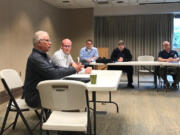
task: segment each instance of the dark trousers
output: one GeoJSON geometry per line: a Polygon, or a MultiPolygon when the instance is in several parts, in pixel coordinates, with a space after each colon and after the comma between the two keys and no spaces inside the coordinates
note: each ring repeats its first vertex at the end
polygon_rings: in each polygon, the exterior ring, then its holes
{"type": "Polygon", "coordinates": [[[170,67],[157,67],[156,71],[157,71],[158,76],[159,76],[163,79],[165,84],[169,83],[168,82],[167,77],[167,75],[172,75],[174,82],[174,83],[178,84],[176,83],[179,83],[180,79],[180,68],[178,67],[168,66],[170,67]]]}
{"type": "Polygon", "coordinates": [[[33,108],[40,107],[41,105],[40,98],[39,94],[34,94],[32,95],[27,95],[25,96],[25,100],[28,106],[32,107],[33,108]]]}
{"type": "Polygon", "coordinates": [[[133,82],[133,67],[131,66],[108,66],[108,70],[122,70],[122,71],[127,73],[128,84],[132,84],[133,82]]]}

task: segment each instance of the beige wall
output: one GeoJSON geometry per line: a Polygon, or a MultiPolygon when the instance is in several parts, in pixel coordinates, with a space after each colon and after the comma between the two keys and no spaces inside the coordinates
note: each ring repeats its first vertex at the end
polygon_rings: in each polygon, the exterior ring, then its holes
{"type": "Polygon", "coordinates": [[[92,39],[93,41],[94,35],[94,30],[93,28],[94,24],[93,13],[93,9],[75,9],[73,10],[69,10],[65,12],[66,16],[66,22],[70,22],[66,24],[65,36],[64,34],[63,37],[66,37],[71,39],[72,41],[72,49],[71,54],[75,61],[76,61],[77,56],[79,56],[80,48],[83,48],[81,47],[85,46],[85,41],[88,39],[92,39]]]}
{"type": "MultiPolygon", "coordinates": [[[[44,30],[49,32],[53,45],[49,53],[51,56],[59,47],[59,43],[63,38],[67,36],[73,40],[73,51],[72,49],[73,56],[77,56],[79,52],[80,47],[82,46],[83,42],[86,38],[93,38],[93,13],[92,9],[71,10],[71,11],[62,10],[58,9],[38,0],[5,0],[0,2],[0,70],[6,68],[12,68],[17,70],[17,71],[22,73],[22,80],[24,80],[25,70],[27,58],[32,50],[32,36],[35,31],[40,30],[44,30]],[[82,29],[77,27],[83,26],[82,29]],[[78,20],[72,20],[76,18],[78,20]],[[88,22],[85,21],[88,20],[88,22]]],[[[0,85],[0,91],[4,88],[0,85]]]]}

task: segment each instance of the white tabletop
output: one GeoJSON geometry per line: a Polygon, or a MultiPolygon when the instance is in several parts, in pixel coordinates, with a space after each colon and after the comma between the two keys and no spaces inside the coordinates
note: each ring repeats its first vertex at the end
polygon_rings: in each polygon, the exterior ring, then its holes
{"type": "Polygon", "coordinates": [[[155,61],[129,61],[127,62],[121,62],[109,63],[106,65],[125,65],[130,66],[128,65],[135,66],[159,66],[161,62],[155,61]]]}
{"type": "Polygon", "coordinates": [[[101,63],[92,62],[88,65],[96,66],[101,65],[107,65],[103,63],[101,63]]]}
{"type": "MultiPolygon", "coordinates": [[[[93,74],[97,74],[97,83],[95,84],[91,84],[90,82],[86,84],[87,86],[88,91],[98,91],[96,92],[103,91],[116,91],[118,87],[121,77],[122,73],[122,71],[118,70],[93,70],[92,72],[93,74]]],[[[74,74],[70,76],[68,77],[90,77],[90,75],[88,74],[74,74]]]]}
{"type": "MultiPolygon", "coordinates": [[[[166,62],[152,61],[130,61],[126,62],[121,62],[109,63],[106,65],[111,66],[116,66],[120,65],[125,66],[180,66],[180,62],[166,62]]],[[[93,63],[90,65],[103,65],[103,63],[93,63]]]]}

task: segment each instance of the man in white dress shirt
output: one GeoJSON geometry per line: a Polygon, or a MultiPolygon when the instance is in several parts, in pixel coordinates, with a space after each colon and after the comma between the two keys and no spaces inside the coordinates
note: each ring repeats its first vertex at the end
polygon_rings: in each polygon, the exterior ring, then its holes
{"type": "MultiPolygon", "coordinates": [[[[52,59],[56,64],[57,65],[63,67],[70,67],[68,66],[72,65],[72,63],[75,63],[72,58],[70,54],[70,53],[72,46],[72,42],[71,40],[66,38],[67,39],[62,40],[62,42],[59,50],[55,52],[52,58],[52,59]]],[[[92,68],[90,67],[87,68],[81,71],[81,73],[87,73],[87,74],[91,72],[92,70],[92,68]]],[[[78,63],[76,64],[80,64],[82,63],[78,63]]]]}

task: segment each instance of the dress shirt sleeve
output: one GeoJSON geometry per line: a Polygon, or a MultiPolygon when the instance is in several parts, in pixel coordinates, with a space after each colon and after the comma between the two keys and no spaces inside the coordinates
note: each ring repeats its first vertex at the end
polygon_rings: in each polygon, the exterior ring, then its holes
{"type": "Polygon", "coordinates": [[[132,55],[130,51],[131,50],[126,49],[125,58],[124,56],[123,61],[132,61],[132,55]]]}
{"type": "Polygon", "coordinates": [[[77,72],[76,71],[74,68],[75,67],[70,66],[69,68],[60,67],[55,64],[51,59],[47,60],[44,59],[40,57],[37,57],[33,59],[30,59],[30,62],[28,66],[31,66],[35,73],[39,74],[39,76],[40,76],[44,79],[59,79],[72,74],[77,72]]]}
{"type": "Polygon", "coordinates": [[[162,58],[162,52],[160,51],[158,55],[158,59],[159,57],[162,58]]]}
{"type": "Polygon", "coordinates": [[[81,47],[80,54],[80,61],[86,61],[87,60],[85,56],[85,50],[82,48],[81,47]]]}
{"type": "Polygon", "coordinates": [[[111,61],[112,59],[115,63],[118,59],[117,51],[115,50],[114,49],[111,55],[111,61]]]}

